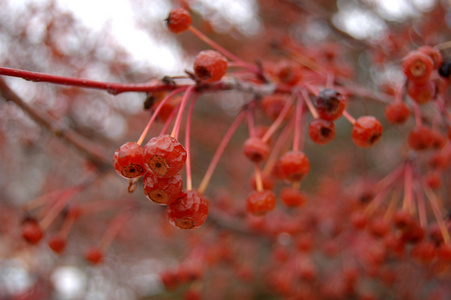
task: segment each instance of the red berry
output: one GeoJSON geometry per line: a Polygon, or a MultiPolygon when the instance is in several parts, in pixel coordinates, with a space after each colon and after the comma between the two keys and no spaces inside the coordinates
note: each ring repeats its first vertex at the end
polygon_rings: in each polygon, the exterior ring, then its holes
{"type": "Polygon", "coordinates": [[[176,33],[180,33],[187,30],[190,26],[192,23],[192,19],[189,12],[186,10],[182,8],[177,8],[171,10],[166,20],[168,28],[171,32],[176,33]]]}
{"type": "Polygon", "coordinates": [[[282,178],[292,182],[296,182],[301,180],[309,173],[310,169],[310,165],[309,161],[304,152],[300,151],[289,151],[280,158],[278,162],[278,170],[282,178]]]}
{"type": "Polygon", "coordinates": [[[253,191],[248,195],[246,203],[246,207],[248,212],[254,215],[259,215],[257,216],[263,215],[274,209],[276,204],[276,196],[272,191],[268,190],[264,190],[262,191],[253,191]]]}
{"type": "Polygon", "coordinates": [[[422,242],[422,243],[415,244],[411,250],[411,256],[417,259],[421,262],[426,263],[430,263],[435,258],[436,254],[436,248],[434,244],[430,242],[422,242]]]}
{"type": "Polygon", "coordinates": [[[174,138],[169,135],[161,135],[151,139],[144,147],[144,164],[145,168],[156,176],[162,178],[167,178],[175,176],[184,166],[186,159],[186,152],[183,146],[174,138]]]}
{"type": "MultiPolygon", "coordinates": [[[[261,176],[263,188],[265,190],[272,190],[274,187],[274,181],[273,177],[270,176],[265,174],[266,173],[262,173],[261,176]]],[[[253,190],[256,190],[257,188],[255,175],[254,173],[250,179],[250,183],[253,190]]]]}
{"type": "Polygon", "coordinates": [[[170,201],[176,200],[182,191],[183,187],[183,182],[180,174],[176,174],[175,176],[167,178],[160,178],[156,176],[151,172],[147,172],[143,179],[143,188],[145,196],[150,200],[159,204],[166,204],[170,201]]]}
{"type": "Polygon", "coordinates": [[[268,157],[270,150],[269,145],[261,140],[260,138],[254,138],[249,138],[245,141],[243,149],[244,155],[252,161],[258,163],[264,161],[268,157]]]}
{"type": "Polygon", "coordinates": [[[355,144],[360,147],[369,147],[373,146],[377,142],[378,142],[382,135],[382,126],[380,122],[376,118],[372,116],[362,116],[357,119],[353,126],[351,134],[352,139],[355,144]]]}
{"type": "Polygon", "coordinates": [[[417,51],[413,51],[408,54],[403,60],[402,64],[402,68],[404,73],[408,79],[414,82],[425,82],[430,76],[433,69],[434,62],[429,56],[421,52],[417,51]]]}
{"type": "Polygon", "coordinates": [[[30,219],[25,221],[22,226],[22,235],[25,240],[31,244],[34,245],[38,244],[41,240],[43,238],[44,234],[38,222],[30,219]]]}
{"type": "MultiPolygon", "coordinates": [[[[285,95],[279,94],[271,94],[273,95],[268,95],[263,98],[261,102],[261,106],[265,115],[270,119],[275,121],[283,109],[285,105],[287,100],[285,95]]],[[[288,112],[287,117],[289,114],[288,112]]]]}
{"type": "Polygon", "coordinates": [[[382,237],[389,233],[390,229],[390,226],[388,222],[384,219],[380,217],[376,217],[369,225],[369,229],[372,235],[376,237],[382,237]]]}
{"type": "Polygon", "coordinates": [[[220,80],[226,74],[227,70],[228,63],[226,58],[220,53],[214,50],[207,50],[199,52],[195,59],[193,68],[196,76],[201,80],[207,82],[215,82],[220,80]]]}
{"type": "Polygon", "coordinates": [[[426,184],[426,185],[433,189],[436,189],[440,188],[442,181],[441,172],[437,171],[430,171],[424,175],[424,180],[426,184]]]}
{"type": "Polygon", "coordinates": [[[184,229],[194,229],[199,227],[206,221],[208,214],[208,210],[209,204],[205,197],[196,190],[188,190],[190,191],[185,191],[179,194],[179,198],[173,201],[168,203],[167,209],[167,213],[170,223],[177,227],[184,229]]]}
{"type": "Polygon", "coordinates": [[[309,128],[308,129],[309,135],[313,142],[317,143],[318,144],[326,144],[333,140],[335,136],[335,126],[333,122],[331,121],[326,120],[322,119],[315,119],[309,124],[309,128]]]}
{"type": "Polygon", "coordinates": [[[103,260],[104,255],[102,251],[97,247],[93,246],[86,251],[85,255],[85,259],[89,262],[94,265],[101,263],[103,260]]]}
{"type": "Polygon", "coordinates": [[[388,121],[393,124],[402,124],[406,122],[410,115],[410,111],[406,104],[402,102],[398,103],[396,103],[388,104],[385,109],[385,116],[388,121]]]}
{"type": "Polygon", "coordinates": [[[414,225],[415,221],[410,213],[406,210],[398,210],[394,213],[393,218],[393,222],[397,229],[407,229],[414,225]]]}
{"type": "Polygon", "coordinates": [[[297,189],[292,187],[284,187],[280,192],[279,196],[282,203],[289,207],[297,207],[301,206],[306,203],[307,200],[306,195],[297,189]]]}
{"type": "Polygon", "coordinates": [[[440,51],[433,47],[429,46],[423,46],[419,48],[418,47],[417,51],[421,52],[427,55],[432,59],[434,67],[434,69],[438,69],[442,64],[443,60],[440,51]]]}
{"type": "Polygon", "coordinates": [[[66,245],[66,239],[58,235],[53,235],[55,236],[50,237],[48,243],[49,247],[56,253],[58,254],[62,253],[65,249],[66,245]]]}
{"type": "Polygon", "coordinates": [[[362,229],[367,225],[368,221],[368,217],[365,213],[361,211],[356,211],[358,212],[354,212],[351,216],[351,222],[353,226],[357,229],[362,229]]]}
{"type": "Polygon", "coordinates": [[[420,82],[421,83],[410,82],[408,85],[407,92],[410,97],[417,103],[419,104],[423,104],[428,102],[434,97],[435,93],[435,87],[432,81],[430,80],[426,80],[428,81],[420,82]]]}
{"type": "Polygon", "coordinates": [[[297,84],[302,78],[302,72],[298,65],[290,61],[288,61],[284,60],[277,65],[275,69],[275,73],[277,81],[281,83],[286,84],[290,86],[293,86],[297,84]]]}
{"type": "Polygon", "coordinates": [[[329,121],[333,121],[339,118],[342,114],[345,108],[346,104],[346,100],[344,96],[336,90],[328,89],[323,89],[318,95],[315,101],[315,106],[318,113],[321,119],[327,120],[329,121]]]}
{"type": "Polygon", "coordinates": [[[451,262],[451,244],[442,244],[437,250],[437,254],[438,258],[446,262],[451,262]]]}
{"type": "Polygon", "coordinates": [[[113,159],[113,165],[115,170],[117,174],[127,179],[134,178],[144,175],[145,171],[143,159],[143,148],[135,142],[127,142],[115,151],[113,159]]]}
{"type": "Polygon", "coordinates": [[[408,140],[408,144],[411,149],[419,151],[419,150],[423,150],[427,149],[431,147],[433,143],[433,134],[431,129],[427,127],[420,127],[413,130],[409,133],[408,140]]]}

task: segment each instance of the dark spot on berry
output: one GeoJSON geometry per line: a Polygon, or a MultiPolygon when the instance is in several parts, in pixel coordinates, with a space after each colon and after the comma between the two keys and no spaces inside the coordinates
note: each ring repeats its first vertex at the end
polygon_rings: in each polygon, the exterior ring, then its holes
{"type": "Polygon", "coordinates": [[[160,190],[153,190],[148,193],[149,198],[153,201],[160,204],[167,204],[168,200],[169,200],[169,196],[167,193],[160,190]]]}
{"type": "Polygon", "coordinates": [[[150,168],[155,174],[159,176],[163,176],[168,172],[169,168],[169,166],[165,158],[164,158],[161,156],[155,155],[151,157],[148,164],[150,168]]]}
{"type": "Polygon", "coordinates": [[[328,137],[331,133],[332,131],[328,128],[322,127],[320,130],[320,132],[321,136],[328,137]]]}
{"type": "Polygon", "coordinates": [[[126,177],[127,178],[135,178],[141,176],[144,172],[144,168],[141,166],[137,164],[129,164],[129,165],[124,167],[121,171],[122,176],[126,177]]]}
{"type": "Polygon", "coordinates": [[[370,136],[369,140],[368,140],[370,144],[374,144],[375,143],[380,139],[381,135],[382,134],[374,134],[370,136]]]}
{"type": "Polygon", "coordinates": [[[203,80],[207,80],[211,78],[211,74],[209,70],[205,67],[201,66],[195,68],[195,73],[199,79],[203,80]]]}

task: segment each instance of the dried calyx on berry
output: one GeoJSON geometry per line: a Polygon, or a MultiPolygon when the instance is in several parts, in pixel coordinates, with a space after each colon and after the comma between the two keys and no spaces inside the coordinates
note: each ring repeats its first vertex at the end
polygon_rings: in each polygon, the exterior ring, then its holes
{"type": "Polygon", "coordinates": [[[180,174],[176,174],[175,176],[167,178],[160,178],[156,176],[151,172],[147,172],[143,179],[143,188],[145,196],[150,200],[159,204],[166,204],[171,201],[176,200],[179,195],[182,191],[183,187],[183,182],[180,174]]]}
{"type": "Polygon", "coordinates": [[[171,224],[182,229],[194,229],[199,227],[206,221],[208,214],[209,203],[205,197],[202,194],[195,190],[190,190],[180,193],[177,199],[168,203],[167,208],[167,215],[169,220],[171,224]]]}
{"type": "Polygon", "coordinates": [[[139,177],[144,175],[145,171],[143,159],[143,149],[140,145],[135,142],[128,142],[118,148],[114,154],[113,161],[113,165],[115,170],[117,174],[125,178],[130,179],[139,177]]]}

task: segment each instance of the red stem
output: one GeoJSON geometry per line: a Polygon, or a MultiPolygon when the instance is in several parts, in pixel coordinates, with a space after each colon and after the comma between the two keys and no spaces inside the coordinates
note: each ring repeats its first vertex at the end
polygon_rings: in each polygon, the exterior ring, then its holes
{"type": "Polygon", "coordinates": [[[188,191],[192,189],[192,178],[190,152],[190,140],[191,122],[194,108],[197,98],[198,94],[195,94],[193,99],[190,105],[187,118],[185,132],[185,149],[187,154],[186,161],[186,179],[187,189],[188,191]]]}
{"type": "Polygon", "coordinates": [[[195,86],[190,86],[186,91],[184,95],[180,104],[180,106],[171,135],[173,137],[178,140],[178,136],[180,129],[182,118],[183,112],[185,108],[187,103],[194,92],[195,86]]]}

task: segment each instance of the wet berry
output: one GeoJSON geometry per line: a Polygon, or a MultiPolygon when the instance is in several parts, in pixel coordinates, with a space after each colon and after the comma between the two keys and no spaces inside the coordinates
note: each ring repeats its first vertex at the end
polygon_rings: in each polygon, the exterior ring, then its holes
{"type": "Polygon", "coordinates": [[[226,58],[222,54],[217,51],[213,50],[206,50],[200,52],[195,59],[193,68],[196,76],[201,80],[207,82],[215,82],[220,80],[226,74],[227,70],[228,63],[226,58]]]}
{"type": "Polygon", "coordinates": [[[268,157],[270,150],[269,145],[261,140],[260,138],[254,138],[256,137],[252,138],[249,138],[245,141],[243,149],[243,151],[246,157],[252,161],[258,163],[264,161],[268,157]]]}
{"type": "Polygon", "coordinates": [[[263,215],[274,209],[276,204],[276,196],[272,191],[268,190],[264,190],[262,191],[252,191],[248,196],[246,202],[246,208],[248,212],[254,215],[259,215],[257,216],[263,215]]]}
{"type": "Polygon", "coordinates": [[[182,8],[177,8],[171,10],[166,20],[168,29],[172,32],[175,33],[180,33],[187,30],[190,26],[192,23],[192,19],[190,13],[186,10],[182,8]]]}
{"type": "Polygon", "coordinates": [[[339,92],[335,90],[329,89],[323,89],[318,95],[315,101],[315,106],[320,118],[326,120],[333,121],[339,118],[342,114],[346,106],[346,100],[344,96],[339,92]]]}
{"type": "Polygon", "coordinates": [[[186,152],[183,146],[174,138],[169,135],[161,135],[151,139],[144,147],[144,165],[146,169],[154,174],[156,177],[167,178],[175,176],[184,166],[186,159],[186,152]]]}
{"type": "Polygon", "coordinates": [[[113,159],[113,166],[117,174],[127,179],[136,178],[140,176],[144,175],[145,171],[143,157],[143,148],[135,142],[127,142],[115,151],[113,159]]]}
{"type": "Polygon", "coordinates": [[[168,203],[167,209],[167,213],[170,223],[177,227],[184,229],[194,229],[199,227],[206,221],[208,214],[208,210],[209,204],[205,197],[201,194],[195,190],[188,190],[190,191],[185,191],[179,194],[179,198],[173,201],[168,203]]]}
{"type": "Polygon", "coordinates": [[[406,104],[402,102],[398,103],[394,103],[388,104],[385,108],[385,117],[390,123],[398,125],[401,124],[405,123],[408,119],[410,115],[410,111],[406,104]]]}
{"type": "Polygon", "coordinates": [[[309,128],[308,129],[309,135],[313,142],[314,142],[321,145],[326,144],[333,140],[335,136],[335,126],[333,122],[331,121],[326,120],[322,119],[315,119],[309,124],[309,128]]]}
{"type": "Polygon", "coordinates": [[[372,146],[379,141],[382,135],[382,126],[380,122],[376,118],[372,116],[363,116],[358,118],[353,126],[352,130],[351,135],[353,141],[357,146],[366,148],[372,146]]]}
{"type": "Polygon", "coordinates": [[[167,178],[161,178],[156,176],[151,172],[147,172],[143,179],[143,188],[145,196],[150,200],[159,204],[166,204],[170,201],[176,200],[182,191],[183,187],[183,182],[180,174],[176,174],[175,176],[167,178]]]}
{"type": "Polygon", "coordinates": [[[290,151],[281,156],[278,162],[278,170],[282,178],[292,182],[296,182],[301,180],[309,173],[310,169],[310,165],[309,161],[304,152],[300,151],[290,151]]]}
{"type": "Polygon", "coordinates": [[[419,51],[411,51],[403,60],[402,65],[402,69],[407,78],[412,81],[417,83],[424,82],[429,79],[430,76],[433,69],[434,63],[432,59],[427,55],[419,51]]]}

